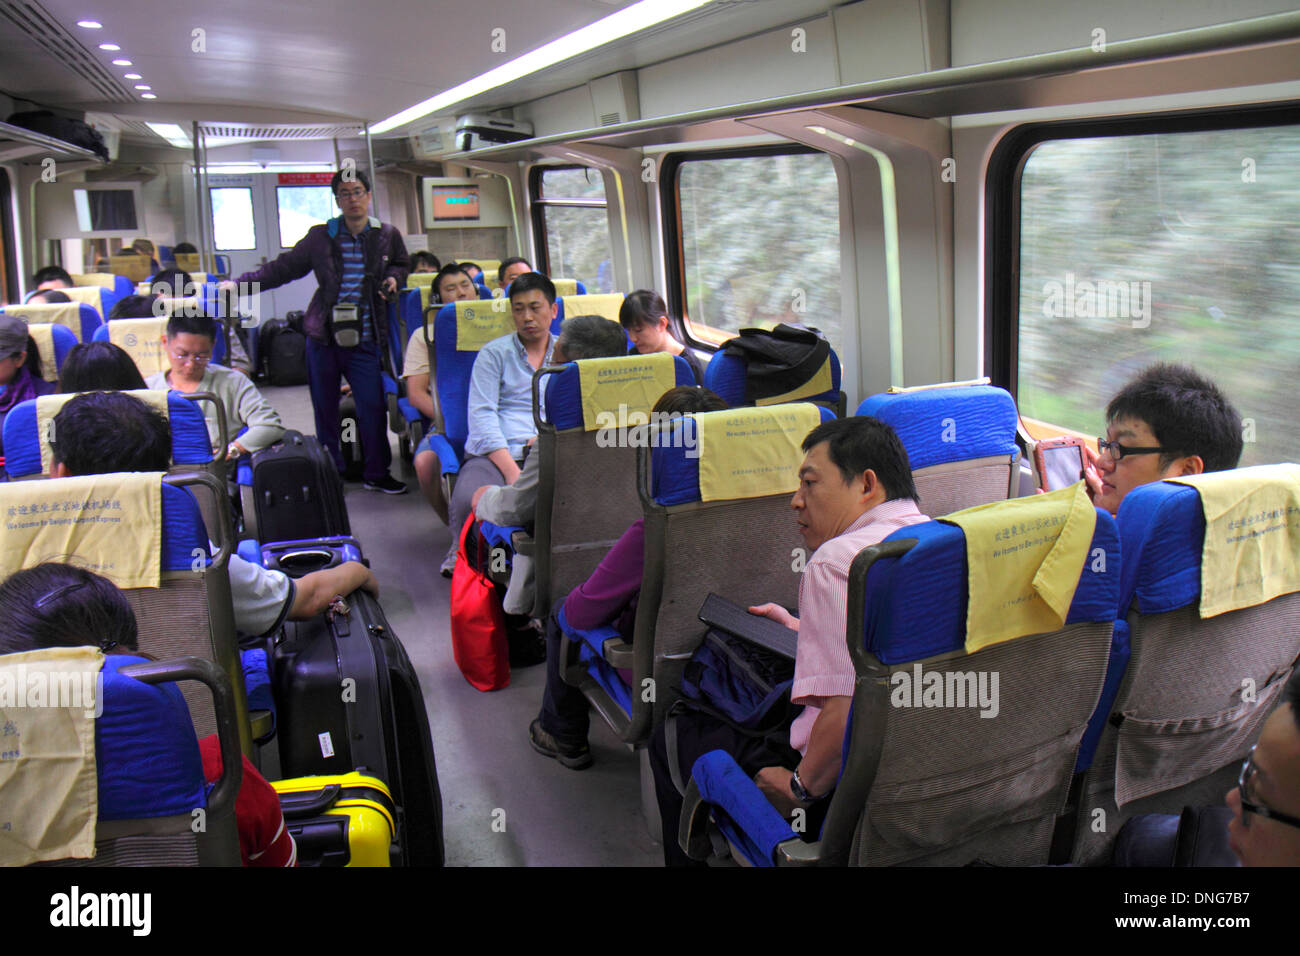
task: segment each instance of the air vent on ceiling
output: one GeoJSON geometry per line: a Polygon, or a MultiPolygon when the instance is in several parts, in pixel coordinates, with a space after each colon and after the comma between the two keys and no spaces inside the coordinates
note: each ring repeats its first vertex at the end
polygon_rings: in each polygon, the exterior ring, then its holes
{"type": "Polygon", "coordinates": [[[51,14],[32,0],[0,0],[0,12],[33,40],[39,47],[85,80],[107,101],[132,100],[131,95],[72,35],[65,31],[51,14]]]}
{"type": "Polygon", "coordinates": [[[200,127],[206,137],[213,138],[255,140],[296,140],[344,138],[357,137],[362,131],[360,124],[333,124],[329,125],[309,124],[279,124],[201,123],[200,127]]]}

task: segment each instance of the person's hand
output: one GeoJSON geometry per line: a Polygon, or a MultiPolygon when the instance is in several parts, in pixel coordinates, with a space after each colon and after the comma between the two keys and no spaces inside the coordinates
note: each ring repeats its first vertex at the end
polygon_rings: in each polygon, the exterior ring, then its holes
{"type": "Polygon", "coordinates": [[[527,446],[531,446],[535,445],[538,440],[538,436],[534,435],[529,438],[527,442],[527,446]]]}
{"type": "Polygon", "coordinates": [[[217,290],[224,292],[236,292],[238,287],[236,283],[232,280],[227,279],[217,283],[217,290]]]}
{"type": "Polygon", "coordinates": [[[361,588],[365,590],[377,599],[379,596],[379,587],[377,578],[371,570],[367,569],[367,575],[366,580],[362,583],[361,588]]]}
{"type": "Polygon", "coordinates": [[[389,296],[394,295],[397,291],[397,283],[395,277],[389,276],[384,281],[381,286],[382,290],[389,296]]]}
{"type": "Polygon", "coordinates": [[[791,770],[777,766],[762,768],[754,778],[756,784],[762,793],[783,817],[789,818],[795,809],[804,806],[796,800],[790,786],[793,775],[791,770]]]}
{"type": "Polygon", "coordinates": [[[340,395],[344,396],[348,396],[352,394],[352,388],[349,383],[343,382],[340,386],[340,395]]]}
{"type": "Polygon", "coordinates": [[[1094,500],[1103,493],[1102,480],[1097,470],[1096,465],[1100,455],[1085,444],[1080,448],[1084,462],[1083,476],[1089,496],[1094,500]]]}
{"type": "Polygon", "coordinates": [[[227,448],[226,460],[232,460],[240,457],[248,453],[247,449],[242,446],[238,441],[231,441],[227,448]]]}
{"type": "Polygon", "coordinates": [[[747,607],[748,612],[757,616],[765,617],[775,621],[792,630],[799,630],[799,620],[782,607],[773,603],[766,603],[761,605],[747,607]]]}
{"type": "Polygon", "coordinates": [[[475,491],[472,497],[471,506],[471,511],[476,511],[477,505],[489,486],[482,486],[475,491]]]}

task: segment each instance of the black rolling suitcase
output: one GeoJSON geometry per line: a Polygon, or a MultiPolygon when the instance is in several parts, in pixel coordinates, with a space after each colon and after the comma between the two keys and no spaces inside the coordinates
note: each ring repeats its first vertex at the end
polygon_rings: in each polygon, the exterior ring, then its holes
{"type": "Polygon", "coordinates": [[[332,610],[311,621],[289,623],[275,650],[273,671],[278,714],[278,736],[282,773],[288,777],[341,774],[360,768],[387,783],[397,808],[397,833],[401,862],[406,865],[442,865],[444,859],[441,800],[424,700],[416,675],[402,644],[389,628],[379,603],[368,593],[359,590],[345,599],[346,610],[332,610]]]}
{"type": "Polygon", "coordinates": [[[281,441],[253,454],[251,461],[252,473],[252,496],[255,515],[255,535],[260,542],[288,541],[350,535],[350,526],[343,494],[343,484],[331,455],[315,437],[288,430],[281,441]]]}
{"type": "Polygon", "coordinates": [[[340,448],[345,463],[344,478],[350,481],[361,481],[364,473],[364,460],[361,447],[355,401],[350,394],[340,400],[340,448]]]}

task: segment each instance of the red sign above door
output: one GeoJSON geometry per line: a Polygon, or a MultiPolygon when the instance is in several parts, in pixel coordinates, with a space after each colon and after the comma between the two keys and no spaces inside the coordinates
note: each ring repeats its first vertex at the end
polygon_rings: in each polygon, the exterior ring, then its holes
{"type": "Polygon", "coordinates": [[[334,173],[326,172],[289,172],[278,174],[278,184],[284,186],[303,186],[330,185],[334,173]]]}

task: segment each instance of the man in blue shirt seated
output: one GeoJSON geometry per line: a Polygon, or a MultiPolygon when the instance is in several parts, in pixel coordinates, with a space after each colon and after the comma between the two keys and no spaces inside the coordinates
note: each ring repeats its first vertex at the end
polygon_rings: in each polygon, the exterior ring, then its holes
{"type": "MultiPolygon", "coordinates": [[[[53,420],[51,448],[53,460],[52,478],[134,471],[167,471],[171,458],[170,426],[163,416],[138,399],[122,392],[91,392],[78,395],[66,403],[53,420]]],[[[228,566],[236,630],[250,635],[263,636],[276,631],[286,619],[309,620],[327,609],[334,595],[346,595],[361,587],[378,596],[378,584],[372,572],[360,562],[351,561],[292,580],[279,571],[268,570],[231,553],[228,566]]]]}
{"type": "MultiPolygon", "coordinates": [[[[516,332],[491,341],[479,351],[472,371],[468,400],[468,433],[465,446],[466,458],[459,471],[450,506],[452,536],[459,535],[472,508],[474,493],[483,486],[512,484],[519,475],[526,447],[532,442],[536,432],[532,413],[531,382],[534,371],[550,362],[554,341],[549,329],[557,314],[555,285],[548,278],[538,273],[527,273],[512,281],[509,298],[516,332]]],[[[441,566],[444,576],[450,577],[454,554],[441,566]]]]}

